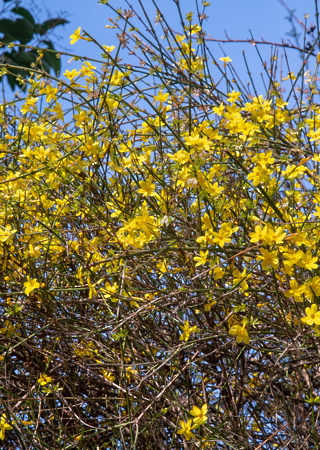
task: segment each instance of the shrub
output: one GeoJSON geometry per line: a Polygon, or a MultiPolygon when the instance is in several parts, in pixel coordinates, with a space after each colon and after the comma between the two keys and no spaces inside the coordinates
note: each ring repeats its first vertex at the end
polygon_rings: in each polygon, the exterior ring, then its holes
{"type": "Polygon", "coordinates": [[[225,449],[314,448],[319,444],[318,404],[320,400],[318,339],[320,279],[319,268],[319,107],[317,103],[318,31],[309,50],[304,50],[301,70],[281,80],[276,53],[264,68],[268,83],[264,95],[255,92],[252,80],[248,88],[235,78],[230,58],[210,53],[210,42],[205,33],[205,14],[184,16],[175,0],[183,28],[175,33],[158,7],[155,25],[138,0],[134,10],[113,9],[112,27],[118,29],[119,47],[101,45],[79,28],[71,37],[73,43],[82,38],[101,48],[101,62],[78,56],[79,66],[57,79],[41,69],[31,68],[24,102],[1,104],[0,246],[2,255],[0,352],[2,373],[0,438],[12,449],[120,448],[124,449],[205,448],[225,449]],[[125,64],[121,58],[127,49],[130,54],[125,64]]]}

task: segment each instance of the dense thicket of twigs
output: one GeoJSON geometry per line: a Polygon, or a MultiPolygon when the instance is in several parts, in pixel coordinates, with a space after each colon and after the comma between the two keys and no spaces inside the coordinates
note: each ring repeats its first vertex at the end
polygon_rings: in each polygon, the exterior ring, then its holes
{"type": "MultiPolygon", "coordinates": [[[[307,449],[319,446],[320,359],[317,303],[320,294],[319,253],[319,115],[317,82],[319,37],[314,37],[310,51],[305,51],[301,71],[280,75],[276,53],[264,68],[267,91],[258,96],[252,79],[246,89],[236,77],[229,57],[212,54],[204,32],[205,14],[183,16],[178,1],[173,2],[181,19],[181,30],[173,32],[159,9],[156,21],[143,11],[143,2],[135,1],[132,9],[114,11],[111,27],[118,27],[119,48],[101,46],[102,62],[79,57],[79,67],[57,80],[38,69],[31,70],[24,102],[1,104],[0,178],[1,317],[0,321],[1,407],[0,435],[5,449],[163,449],[167,448],[264,449],[307,449]]],[[[79,29],[71,39],[88,39],[88,45],[101,45],[79,29]]]]}

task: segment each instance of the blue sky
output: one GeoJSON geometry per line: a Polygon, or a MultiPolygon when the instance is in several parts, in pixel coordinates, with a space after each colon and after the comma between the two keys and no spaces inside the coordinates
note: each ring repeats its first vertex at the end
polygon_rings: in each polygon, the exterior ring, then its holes
{"type": "MultiPolygon", "coordinates": [[[[286,33],[292,28],[285,18],[288,13],[278,0],[212,0],[207,12],[209,19],[206,23],[206,32],[216,39],[225,39],[225,30],[231,39],[245,39],[250,38],[250,30],[257,41],[262,37],[265,41],[280,42],[282,38],[289,39],[286,33]]],[[[71,23],[57,29],[56,48],[60,48],[66,51],[99,58],[99,51],[94,45],[79,41],[73,46],[69,45],[69,36],[79,26],[90,33],[101,43],[105,45],[111,45],[115,43],[113,30],[108,29],[104,26],[109,23],[108,18],[111,12],[107,6],[98,4],[95,0],[57,0],[51,3],[41,0],[33,0],[42,10],[42,14],[46,15],[46,9],[53,15],[61,15],[67,18],[71,23]]],[[[249,44],[238,43],[234,44],[222,44],[222,49],[216,44],[212,47],[216,58],[223,56],[223,52],[232,58],[235,67],[242,80],[248,79],[242,54],[243,49],[248,59],[251,70],[255,76],[260,79],[261,65],[256,53],[256,49],[249,44]]],[[[285,0],[291,9],[295,9],[296,16],[303,21],[305,14],[309,14],[308,25],[315,21],[315,11],[314,0],[285,0]]],[[[175,6],[173,0],[162,0],[158,3],[166,17],[170,19],[171,27],[177,31],[182,30],[175,14],[175,6]]],[[[289,49],[288,54],[293,69],[297,68],[301,61],[297,52],[289,49]]],[[[195,11],[195,0],[179,0],[184,12],[195,11]]],[[[270,46],[259,46],[265,60],[269,61],[270,53],[270,46]]],[[[121,0],[111,0],[112,4],[125,7],[125,2],[121,0]]],[[[151,10],[152,0],[145,0],[144,5],[151,10]]],[[[63,63],[63,69],[69,69],[66,57],[63,63]]],[[[130,0],[133,5],[138,4],[137,0],[130,0]]],[[[298,31],[302,32],[303,28],[298,26],[298,31]]],[[[288,73],[285,66],[284,73],[288,73]]]]}
{"type": "MultiPolygon", "coordinates": [[[[242,39],[249,38],[249,28],[257,38],[262,35],[265,40],[274,40],[279,41],[289,29],[289,25],[284,17],[288,14],[278,0],[212,0],[211,5],[208,9],[209,19],[207,23],[207,31],[215,38],[225,38],[224,29],[232,39],[242,39]]],[[[100,5],[94,0],[56,0],[52,3],[41,0],[33,0],[42,10],[44,14],[46,10],[55,15],[61,13],[70,20],[70,24],[60,30],[61,35],[69,36],[74,29],[80,26],[96,36],[98,40],[108,41],[108,33],[104,26],[108,23],[108,8],[104,5],[100,5]]],[[[291,9],[296,9],[296,15],[303,20],[304,14],[310,13],[310,21],[314,21],[314,0],[286,0],[291,9]]],[[[164,12],[173,17],[174,5],[173,0],[160,0],[159,4],[164,12]]],[[[179,0],[184,11],[195,11],[195,0],[179,0]]],[[[120,0],[112,1],[110,3],[121,5],[125,5],[124,1],[120,0]]],[[[151,6],[151,0],[145,0],[145,6],[151,6]]],[[[177,21],[172,20],[172,25],[180,26],[177,21]]],[[[130,0],[133,5],[137,4],[137,0],[130,0]]]]}
{"type": "MultiPolygon", "coordinates": [[[[231,39],[250,39],[250,30],[257,41],[262,37],[265,41],[280,42],[282,38],[289,39],[285,32],[290,31],[291,26],[285,18],[288,14],[280,2],[284,1],[289,4],[291,9],[295,9],[296,16],[304,22],[304,14],[309,14],[308,25],[315,21],[315,11],[314,0],[212,0],[211,5],[207,10],[210,19],[204,23],[206,32],[216,39],[225,39],[225,31],[231,39]]],[[[90,33],[96,40],[105,45],[112,45],[117,43],[114,34],[114,30],[107,29],[108,19],[112,13],[107,6],[98,4],[97,0],[57,0],[53,2],[45,0],[22,0],[22,5],[33,4],[33,11],[37,20],[46,20],[48,16],[53,17],[61,16],[69,20],[69,24],[57,28],[55,33],[51,38],[55,44],[55,48],[71,53],[100,59],[100,51],[94,44],[80,41],[71,47],[69,37],[79,26],[90,33]]],[[[211,49],[216,59],[225,54],[233,59],[233,64],[242,80],[246,83],[248,79],[242,53],[244,50],[254,78],[257,82],[260,93],[264,93],[260,75],[262,68],[254,46],[244,43],[228,44],[212,44],[211,49]]],[[[176,8],[173,0],[159,0],[158,4],[174,30],[181,31],[181,27],[175,12],[176,8]]],[[[292,66],[292,70],[296,71],[301,62],[298,52],[288,49],[288,56],[292,66]]],[[[181,7],[184,12],[195,11],[196,0],[180,0],[181,7]]],[[[270,57],[270,46],[258,46],[264,60],[269,61],[270,57]]],[[[64,57],[62,61],[62,69],[64,70],[76,67],[75,62],[68,63],[70,58],[64,57]]],[[[110,0],[110,3],[125,7],[125,0],[110,0]]],[[[152,11],[152,0],[144,0],[144,5],[148,10],[152,11]]],[[[134,5],[138,5],[138,0],[129,0],[134,5]]],[[[284,77],[288,73],[284,63],[284,77]]],[[[298,31],[302,32],[303,28],[298,26],[298,31]]],[[[201,4],[201,0],[197,1],[201,4]]]]}

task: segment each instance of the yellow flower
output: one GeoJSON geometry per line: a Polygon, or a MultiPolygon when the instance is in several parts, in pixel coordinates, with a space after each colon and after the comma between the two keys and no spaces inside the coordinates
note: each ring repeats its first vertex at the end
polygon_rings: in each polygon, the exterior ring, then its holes
{"type": "Polygon", "coordinates": [[[178,162],[182,164],[187,163],[190,159],[190,155],[187,151],[183,150],[179,150],[176,154],[168,154],[168,157],[172,160],[178,162]]]}
{"type": "Polygon", "coordinates": [[[139,182],[140,187],[141,188],[137,190],[137,192],[142,194],[145,197],[150,196],[154,196],[158,195],[154,192],[156,186],[155,185],[150,178],[149,180],[139,182]]]}
{"type": "Polygon", "coordinates": [[[212,109],[215,114],[219,116],[222,116],[225,107],[223,103],[222,104],[221,102],[219,107],[213,107],[212,109]]]}
{"type": "Polygon", "coordinates": [[[201,425],[205,423],[208,419],[206,415],[207,413],[207,404],[204,404],[201,408],[201,409],[194,405],[191,411],[190,412],[191,415],[195,417],[193,420],[194,424],[201,425]]]}
{"type": "Polygon", "coordinates": [[[240,286],[243,290],[247,290],[248,289],[248,285],[246,281],[246,279],[250,278],[252,276],[246,274],[247,268],[244,268],[243,272],[242,273],[237,269],[233,270],[233,277],[234,275],[233,284],[235,286],[240,286]]]}
{"type": "Polygon", "coordinates": [[[64,116],[62,108],[62,104],[61,104],[57,102],[55,102],[57,103],[53,106],[52,111],[56,113],[57,118],[63,121],[64,120],[64,116]]]}
{"type": "Polygon", "coordinates": [[[236,92],[234,89],[231,93],[228,93],[228,97],[227,101],[231,103],[234,103],[241,95],[241,93],[240,92],[236,92]]]}
{"type": "Polygon", "coordinates": [[[24,283],[25,289],[25,291],[24,291],[26,295],[29,295],[29,293],[36,289],[40,287],[40,283],[35,279],[30,279],[30,276],[27,276],[28,281],[24,283]]]}
{"type": "Polygon", "coordinates": [[[308,298],[311,298],[312,299],[314,295],[319,296],[320,294],[320,277],[318,276],[314,277],[308,281],[307,286],[307,290],[308,298]]]}
{"type": "Polygon", "coordinates": [[[131,382],[131,375],[136,376],[134,375],[138,374],[137,370],[133,369],[132,366],[130,366],[126,368],[126,372],[125,375],[129,382],[131,382]]]}
{"type": "Polygon", "coordinates": [[[289,268],[293,266],[295,263],[297,266],[303,256],[304,255],[303,251],[299,250],[297,251],[292,249],[288,249],[287,252],[283,253],[285,267],[289,268]]]}
{"type": "Polygon", "coordinates": [[[12,336],[21,326],[20,324],[13,326],[13,325],[9,320],[5,320],[5,327],[1,328],[0,330],[0,334],[4,334],[6,336],[12,336]]]}
{"type": "Polygon", "coordinates": [[[316,304],[312,304],[311,307],[308,307],[305,309],[306,315],[305,317],[301,318],[301,321],[306,324],[311,326],[312,325],[320,325],[320,311],[317,311],[317,306],[316,304]]]}
{"type": "Polygon", "coordinates": [[[48,85],[40,90],[40,94],[46,94],[46,102],[48,103],[52,100],[56,100],[57,98],[56,94],[58,90],[59,89],[52,87],[49,83],[48,85]]]}
{"type": "Polygon", "coordinates": [[[207,213],[204,214],[204,217],[201,218],[201,220],[203,223],[203,229],[206,230],[212,230],[213,228],[216,224],[214,221],[214,215],[213,211],[210,211],[209,214],[207,213]]]}
{"type": "Polygon", "coordinates": [[[232,58],[231,60],[230,57],[226,56],[228,57],[222,57],[218,59],[224,62],[224,68],[225,68],[227,63],[230,62],[232,62],[232,58]]]}
{"type": "Polygon", "coordinates": [[[290,180],[293,180],[297,178],[301,178],[303,175],[303,173],[308,169],[304,166],[288,165],[286,169],[281,172],[284,177],[290,180]]]}
{"type": "Polygon", "coordinates": [[[96,296],[97,295],[97,291],[95,289],[95,285],[96,287],[97,283],[93,284],[92,285],[89,278],[87,278],[87,281],[89,289],[89,299],[90,299],[96,296]]]}
{"type": "Polygon", "coordinates": [[[231,224],[229,223],[223,223],[221,226],[220,230],[217,232],[213,232],[213,242],[217,243],[221,248],[224,247],[225,243],[230,243],[231,241],[231,237],[230,237],[232,233],[237,231],[238,227],[231,228],[231,224]]]}
{"type": "Polygon", "coordinates": [[[282,81],[285,81],[290,79],[291,80],[296,80],[296,78],[298,77],[294,76],[293,72],[289,72],[287,77],[283,78],[282,81]]]}
{"type": "Polygon", "coordinates": [[[308,270],[316,269],[318,266],[319,265],[315,263],[319,260],[318,259],[317,257],[313,257],[311,250],[310,251],[309,249],[305,255],[302,251],[302,256],[299,262],[298,263],[299,266],[302,267],[306,268],[308,270]]]}
{"type": "Polygon", "coordinates": [[[201,27],[197,24],[193,25],[192,24],[190,31],[191,35],[199,32],[200,30],[201,32],[201,27]]]}
{"type": "MultiPolygon", "coordinates": [[[[90,76],[94,75],[94,71],[96,68],[96,66],[93,66],[90,62],[86,61],[82,66],[82,67],[79,72],[83,76],[90,76]]],[[[74,70],[70,72],[72,72],[76,69],[72,69],[74,70]]]]}
{"type": "Polygon", "coordinates": [[[74,34],[70,35],[70,40],[71,38],[70,44],[72,45],[78,41],[80,38],[81,40],[80,32],[81,34],[81,27],[80,27],[76,30],[75,30],[74,34]]]}
{"type": "Polygon", "coordinates": [[[185,141],[186,145],[191,146],[197,149],[198,150],[202,150],[209,151],[210,149],[211,143],[212,142],[208,141],[207,135],[202,138],[197,134],[192,134],[194,135],[187,136],[185,137],[185,141]]]}
{"type": "Polygon", "coordinates": [[[259,153],[252,157],[252,162],[257,163],[261,166],[265,168],[267,164],[272,164],[276,161],[274,160],[276,159],[272,158],[272,151],[268,151],[267,153],[259,153]]]}
{"type": "Polygon", "coordinates": [[[197,326],[190,327],[188,321],[185,321],[183,327],[181,324],[180,327],[183,331],[183,332],[180,336],[179,340],[183,340],[188,341],[190,334],[190,333],[199,331],[199,328],[198,330],[197,326]]]}
{"type": "Polygon", "coordinates": [[[248,180],[252,180],[254,186],[258,186],[260,182],[268,182],[270,178],[270,173],[268,169],[259,165],[260,166],[255,167],[252,172],[248,175],[248,180]]]}
{"type": "Polygon", "coordinates": [[[230,330],[229,329],[229,334],[238,336],[237,337],[236,340],[237,343],[241,343],[243,340],[245,344],[248,344],[250,339],[247,331],[245,328],[245,323],[243,326],[237,325],[232,326],[230,330]]]}
{"type": "Polygon", "coordinates": [[[116,69],[113,74],[110,81],[110,84],[117,86],[121,83],[125,75],[117,69],[116,69]]]}
{"type": "Polygon", "coordinates": [[[302,300],[301,295],[306,292],[307,288],[306,286],[302,285],[300,285],[300,287],[295,279],[291,279],[290,282],[290,288],[289,290],[285,292],[285,297],[293,297],[296,302],[301,302],[302,300]]]}
{"type": "Polygon", "coordinates": [[[5,436],[5,431],[8,430],[12,429],[12,426],[8,424],[6,419],[5,415],[2,415],[0,422],[0,439],[3,440],[4,440],[5,436]]]}
{"type": "Polygon", "coordinates": [[[214,276],[214,280],[217,280],[223,278],[224,274],[225,274],[225,270],[220,267],[215,267],[217,268],[213,269],[214,276]]]}
{"type": "Polygon", "coordinates": [[[161,104],[165,102],[168,98],[169,97],[169,93],[162,94],[164,93],[161,91],[159,91],[158,95],[153,97],[155,100],[160,102],[161,104]]]}
{"type": "Polygon", "coordinates": [[[214,301],[207,303],[206,305],[205,303],[204,310],[206,311],[210,311],[213,305],[214,306],[217,302],[215,301],[214,301]]]}
{"type": "Polygon", "coordinates": [[[103,45],[103,47],[107,53],[109,53],[115,49],[115,46],[109,46],[103,45]]]}
{"type": "Polygon", "coordinates": [[[75,80],[73,79],[76,78],[79,74],[80,76],[80,71],[78,71],[75,69],[71,70],[73,71],[66,70],[63,75],[71,81],[75,80]]]}
{"type": "Polygon", "coordinates": [[[24,426],[28,426],[33,424],[35,422],[31,420],[28,421],[22,421],[22,423],[24,426]]]}
{"type": "Polygon", "coordinates": [[[218,182],[213,183],[207,182],[205,185],[205,189],[207,193],[214,196],[218,196],[222,191],[223,193],[224,187],[219,187],[218,182]]]}
{"type": "Polygon", "coordinates": [[[187,37],[184,35],[178,35],[177,33],[176,37],[176,41],[179,43],[180,43],[187,37]]]}
{"type": "Polygon", "coordinates": [[[18,231],[12,228],[10,224],[6,226],[2,228],[0,228],[0,242],[5,242],[7,241],[9,237],[13,237],[13,235],[18,231]]]}
{"type": "Polygon", "coordinates": [[[115,378],[115,377],[112,373],[107,371],[108,370],[102,369],[100,371],[105,378],[109,381],[114,382],[115,378]]]}
{"type": "Polygon", "coordinates": [[[267,269],[270,264],[275,270],[278,268],[279,262],[279,261],[277,257],[277,252],[275,251],[270,252],[266,249],[263,248],[259,250],[262,254],[262,256],[258,256],[257,259],[262,261],[262,269],[265,270],[267,269]]]}
{"type": "Polygon", "coordinates": [[[209,251],[203,252],[204,251],[200,251],[200,256],[198,257],[199,256],[194,257],[194,260],[199,262],[196,263],[196,267],[199,266],[206,264],[207,260],[207,258],[209,251]]]}
{"type": "Polygon", "coordinates": [[[34,112],[36,112],[36,107],[35,103],[39,100],[39,97],[34,97],[36,98],[32,98],[26,99],[25,103],[20,109],[23,114],[25,114],[31,110],[34,112]]]}
{"type": "Polygon", "coordinates": [[[47,374],[42,374],[38,379],[39,384],[42,386],[48,385],[47,384],[52,382],[52,378],[46,375],[47,374]]]}
{"type": "Polygon", "coordinates": [[[192,438],[195,438],[195,436],[192,432],[191,430],[195,427],[191,426],[192,420],[193,419],[189,419],[188,422],[183,422],[185,421],[180,420],[181,430],[180,428],[177,432],[177,434],[184,434],[187,441],[188,440],[192,438]]]}
{"type": "Polygon", "coordinates": [[[118,284],[116,283],[115,282],[112,286],[109,282],[105,282],[105,288],[101,288],[101,291],[104,298],[110,298],[112,302],[117,302],[118,300],[118,298],[116,296],[116,295],[118,291],[118,284]]]}
{"type": "Polygon", "coordinates": [[[254,243],[259,241],[260,240],[264,240],[265,238],[267,228],[265,227],[262,229],[258,224],[255,228],[255,231],[250,233],[250,241],[254,243]]]}
{"type": "Polygon", "coordinates": [[[266,229],[266,231],[264,240],[264,244],[268,245],[277,244],[277,245],[282,243],[286,236],[286,233],[284,232],[282,227],[278,227],[274,229],[272,227],[269,223],[266,229]]]}

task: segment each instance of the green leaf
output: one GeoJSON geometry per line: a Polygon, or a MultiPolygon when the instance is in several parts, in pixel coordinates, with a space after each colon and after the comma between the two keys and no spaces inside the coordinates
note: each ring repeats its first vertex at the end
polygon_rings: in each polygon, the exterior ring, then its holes
{"type": "Polygon", "coordinates": [[[12,54],[12,58],[16,64],[22,66],[26,67],[30,67],[31,63],[36,63],[37,55],[37,54],[31,51],[26,51],[22,52],[14,52],[16,53],[12,54]]]}
{"type": "MultiPolygon", "coordinates": [[[[7,77],[7,79],[10,86],[12,90],[14,90],[16,85],[18,87],[21,89],[21,86],[19,82],[16,77],[17,76],[19,75],[20,77],[25,79],[27,75],[28,74],[24,71],[19,69],[10,68],[10,75],[8,72],[7,77]]],[[[24,92],[26,88],[26,86],[25,85],[22,89],[24,92]]]]}
{"type": "MultiPolygon", "coordinates": [[[[13,49],[10,53],[6,52],[2,54],[2,58],[4,63],[13,66],[9,68],[10,73],[7,74],[7,79],[10,86],[13,91],[17,85],[21,89],[21,86],[19,82],[16,78],[17,74],[22,78],[26,79],[28,76],[28,71],[22,70],[24,69],[19,69],[14,67],[15,65],[22,66],[27,68],[30,67],[31,63],[36,62],[37,54],[32,52],[33,51],[27,52],[18,52],[13,49]]],[[[22,90],[25,91],[25,86],[22,90]]]]}
{"type": "MultiPolygon", "coordinates": [[[[61,63],[60,58],[57,57],[56,54],[49,52],[43,51],[44,55],[42,59],[42,60],[47,62],[47,63],[54,71],[56,75],[60,72],[61,67],[61,63]]],[[[44,42],[48,47],[49,49],[54,50],[54,49],[53,45],[51,41],[44,41],[44,42]]]]}
{"type": "Polygon", "coordinates": [[[5,43],[10,43],[14,41],[15,40],[14,36],[13,36],[9,33],[4,33],[3,37],[1,39],[2,42],[5,43]]]}
{"type": "Polygon", "coordinates": [[[29,11],[22,7],[16,7],[11,10],[11,11],[18,15],[19,15],[25,18],[26,19],[34,26],[36,25],[35,21],[33,17],[29,11]]]}
{"type": "Polygon", "coordinates": [[[0,33],[9,34],[14,37],[14,40],[18,40],[23,44],[25,44],[32,40],[35,28],[30,21],[24,18],[22,19],[18,19],[14,21],[7,19],[0,19],[0,33]]]}
{"type": "Polygon", "coordinates": [[[7,80],[13,92],[14,91],[16,84],[18,87],[18,83],[16,82],[16,78],[13,76],[9,74],[7,76],[7,80]]]}
{"type": "Polygon", "coordinates": [[[54,18],[56,19],[51,19],[47,20],[41,24],[36,25],[35,32],[41,35],[43,35],[47,33],[50,29],[54,28],[59,25],[63,25],[67,23],[69,23],[70,22],[66,20],[61,18],[54,18]]]}

